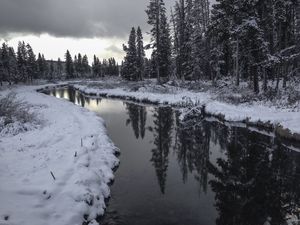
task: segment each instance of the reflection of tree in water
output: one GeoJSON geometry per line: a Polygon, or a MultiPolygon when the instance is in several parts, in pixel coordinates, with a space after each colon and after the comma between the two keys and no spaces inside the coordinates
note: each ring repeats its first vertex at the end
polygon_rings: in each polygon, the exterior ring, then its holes
{"type": "Polygon", "coordinates": [[[153,116],[154,118],[154,130],[153,128],[154,136],[154,143],[155,147],[152,151],[152,156],[151,161],[155,168],[160,188],[162,193],[165,193],[165,186],[167,174],[168,162],[168,158],[169,152],[172,142],[172,131],[174,119],[173,116],[173,111],[171,107],[162,107],[160,108],[156,108],[153,116]]]}
{"type": "Polygon", "coordinates": [[[144,138],[145,134],[145,129],[147,116],[146,107],[138,105],[131,103],[125,103],[127,111],[129,118],[126,122],[127,126],[129,123],[131,124],[135,135],[138,140],[139,137],[144,138]]]}
{"type": "Polygon", "coordinates": [[[58,92],[58,97],[60,98],[64,98],[64,94],[65,90],[63,89],[59,89],[58,92]]]}
{"type": "Polygon", "coordinates": [[[140,133],[142,140],[145,136],[145,131],[147,115],[146,107],[140,106],[140,111],[139,109],[140,116],[139,114],[140,122],[140,133]]]}
{"type": "Polygon", "coordinates": [[[85,106],[86,100],[88,104],[89,102],[89,98],[85,98],[82,94],[78,93],[76,95],[77,103],[76,101],[77,104],[82,106],[83,107],[85,106]]]}
{"type": "Polygon", "coordinates": [[[228,138],[230,134],[230,128],[227,126],[217,121],[213,121],[215,122],[207,122],[211,128],[211,142],[219,146],[219,148],[222,152],[226,150],[227,142],[228,142],[228,138]]]}
{"type": "Polygon", "coordinates": [[[179,115],[180,114],[176,113],[176,122],[177,126],[176,133],[175,149],[177,154],[178,162],[180,166],[184,182],[186,182],[188,173],[193,173],[195,179],[199,181],[200,187],[200,191],[206,192],[207,188],[208,173],[209,151],[209,145],[211,133],[210,128],[210,124],[199,117],[195,118],[192,117],[186,118],[182,121],[179,121],[179,115]]]}
{"type": "Polygon", "coordinates": [[[271,225],[283,224],[285,215],[295,208],[292,204],[299,205],[299,195],[300,189],[298,172],[299,174],[299,164],[300,156],[293,157],[291,153],[279,143],[274,144],[272,138],[250,131],[244,128],[233,128],[227,144],[227,159],[218,159],[217,166],[210,164],[210,172],[214,175],[215,179],[210,182],[212,189],[216,195],[216,207],[219,212],[219,216],[217,220],[217,225],[255,225],[265,223],[267,216],[272,218],[271,225]]]}
{"type": "Polygon", "coordinates": [[[101,99],[99,98],[94,99],[96,100],[97,107],[101,102],[101,99]]]}
{"type": "Polygon", "coordinates": [[[68,88],[67,92],[68,90],[69,99],[70,101],[75,103],[76,97],[76,93],[73,89],[69,88],[68,88]]]}

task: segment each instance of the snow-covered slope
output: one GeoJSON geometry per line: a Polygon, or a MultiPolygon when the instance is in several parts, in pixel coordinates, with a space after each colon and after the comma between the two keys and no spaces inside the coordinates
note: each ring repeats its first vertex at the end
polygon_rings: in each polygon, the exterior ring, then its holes
{"type": "Polygon", "coordinates": [[[76,225],[81,225],[84,220],[84,215],[89,215],[88,220],[93,220],[97,215],[104,212],[105,204],[104,200],[110,193],[108,184],[113,178],[113,168],[119,163],[114,154],[116,149],[108,137],[102,119],[85,109],[68,102],[35,92],[38,87],[19,87],[14,89],[18,96],[34,106],[36,112],[42,122],[40,128],[21,133],[15,136],[7,136],[1,137],[0,144],[0,224],[19,225],[76,225]]]}

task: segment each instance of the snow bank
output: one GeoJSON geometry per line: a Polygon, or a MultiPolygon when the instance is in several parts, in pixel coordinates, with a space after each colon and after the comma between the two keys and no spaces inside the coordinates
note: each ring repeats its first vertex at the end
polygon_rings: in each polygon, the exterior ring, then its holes
{"type": "Polygon", "coordinates": [[[80,225],[85,221],[84,217],[89,221],[94,221],[98,214],[103,214],[105,207],[105,199],[110,193],[108,183],[114,178],[112,169],[118,165],[118,160],[114,155],[116,148],[107,136],[105,127],[102,119],[92,112],[68,102],[49,96],[40,94],[35,91],[38,87],[17,87],[14,91],[27,102],[33,105],[36,113],[43,122],[39,128],[18,134],[14,136],[7,136],[1,137],[0,144],[0,224],[21,225],[65,225],[76,224],[80,225]]]}
{"type": "Polygon", "coordinates": [[[214,95],[208,92],[194,92],[182,88],[172,89],[171,93],[152,92],[153,89],[143,87],[136,91],[130,91],[125,88],[101,89],[94,87],[89,87],[85,85],[76,84],[72,84],[72,86],[86,94],[111,97],[116,97],[139,101],[142,102],[150,102],[158,104],[169,104],[174,106],[191,107],[200,107],[205,106],[206,112],[212,115],[224,117],[225,120],[230,121],[246,121],[253,123],[259,122],[270,123],[276,126],[281,126],[285,129],[289,129],[291,133],[300,133],[300,114],[299,110],[291,109],[283,109],[260,102],[256,102],[252,104],[246,103],[236,105],[220,101],[215,99],[214,95]]]}

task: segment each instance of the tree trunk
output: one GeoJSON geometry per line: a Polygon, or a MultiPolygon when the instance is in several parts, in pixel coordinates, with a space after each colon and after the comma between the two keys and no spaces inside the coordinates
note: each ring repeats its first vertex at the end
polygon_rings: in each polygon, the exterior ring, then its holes
{"type": "Polygon", "coordinates": [[[283,83],[283,88],[286,88],[287,84],[287,80],[288,70],[288,63],[286,62],[283,67],[284,72],[283,83]]]}
{"type": "Polygon", "coordinates": [[[276,80],[277,78],[276,83],[276,93],[278,91],[280,79],[281,67],[281,65],[279,65],[277,66],[276,75],[276,80]]]}
{"type": "Polygon", "coordinates": [[[267,90],[267,82],[268,84],[266,69],[265,67],[262,68],[263,72],[263,76],[264,80],[263,87],[265,93],[267,90]]]}
{"type": "Polygon", "coordinates": [[[236,52],[236,66],[235,70],[236,76],[236,86],[239,86],[240,82],[239,67],[239,39],[237,39],[237,44],[236,49],[237,47],[236,52]]]}
{"type": "Polygon", "coordinates": [[[251,68],[253,76],[253,88],[254,92],[258,94],[259,92],[259,82],[258,75],[257,66],[252,66],[251,68]]]}

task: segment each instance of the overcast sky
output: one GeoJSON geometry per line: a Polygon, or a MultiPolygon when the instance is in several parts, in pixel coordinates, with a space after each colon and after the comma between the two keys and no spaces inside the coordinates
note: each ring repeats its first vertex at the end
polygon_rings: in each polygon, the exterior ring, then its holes
{"type": "MultiPolygon", "coordinates": [[[[66,49],[70,50],[72,54],[80,52],[89,56],[90,61],[93,54],[95,54],[101,58],[115,56],[119,61],[123,57],[122,44],[126,42],[131,27],[140,25],[143,31],[148,31],[147,18],[145,11],[149,0],[0,0],[0,39],[8,41],[9,44],[15,47],[20,39],[30,43],[36,52],[40,52],[44,53],[47,59],[57,59],[57,57],[63,58],[66,49]]],[[[165,0],[166,6],[168,10],[174,5],[175,0],[165,0]]]]}

